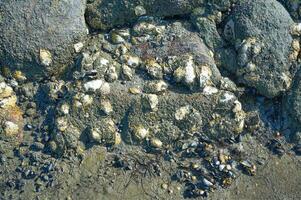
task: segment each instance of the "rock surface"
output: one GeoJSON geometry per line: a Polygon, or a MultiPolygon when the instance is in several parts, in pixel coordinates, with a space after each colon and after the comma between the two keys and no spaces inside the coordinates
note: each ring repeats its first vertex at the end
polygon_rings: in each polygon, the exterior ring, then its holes
{"type": "Polygon", "coordinates": [[[267,97],[274,97],[285,91],[290,87],[292,78],[289,71],[291,62],[292,44],[293,40],[290,32],[293,22],[289,14],[281,4],[273,0],[255,0],[257,1],[243,0],[232,11],[232,13],[228,19],[224,31],[224,35],[235,47],[238,53],[237,58],[237,68],[232,70],[245,85],[256,88],[259,93],[267,97]]]}
{"type": "Polygon", "coordinates": [[[65,65],[71,61],[73,51],[75,51],[73,46],[77,40],[83,38],[87,33],[84,17],[85,5],[85,0],[65,0],[61,1],[53,0],[44,0],[40,1],[30,0],[18,1],[15,0],[11,1],[0,1],[0,64],[8,67],[13,70],[18,69],[24,71],[31,79],[42,76],[46,74],[57,74],[63,70],[65,65]]]}
{"type": "Polygon", "coordinates": [[[170,16],[189,14],[195,7],[203,4],[205,0],[123,0],[119,1],[103,0],[97,0],[92,3],[87,5],[87,9],[86,16],[87,22],[92,28],[97,29],[106,30],[118,25],[123,25],[134,22],[139,16],[143,15],[147,15],[163,17],[170,16]]]}

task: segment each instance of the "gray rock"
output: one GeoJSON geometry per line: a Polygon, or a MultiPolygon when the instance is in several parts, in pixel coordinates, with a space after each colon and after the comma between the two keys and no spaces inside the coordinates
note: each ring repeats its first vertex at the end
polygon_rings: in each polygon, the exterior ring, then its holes
{"type": "Polygon", "coordinates": [[[300,129],[301,115],[301,74],[299,70],[296,75],[294,79],[294,82],[292,88],[286,97],[286,105],[285,110],[287,110],[291,117],[292,127],[293,128],[295,128],[300,129]]]}
{"type": "Polygon", "coordinates": [[[291,45],[293,40],[289,30],[294,23],[289,14],[281,4],[274,0],[243,0],[233,9],[232,13],[228,19],[224,31],[224,36],[235,46],[238,53],[237,58],[237,67],[233,69],[229,69],[239,77],[240,81],[248,86],[256,88],[260,94],[271,98],[276,96],[289,88],[291,81],[291,74],[288,72],[292,61],[289,59],[291,52],[291,45]]]}
{"type": "Polygon", "coordinates": [[[13,0],[11,1],[1,1],[0,4],[0,65],[9,67],[13,70],[18,69],[24,71],[29,78],[41,77],[44,74],[57,74],[64,70],[64,66],[68,63],[74,52],[74,45],[78,39],[82,39],[87,33],[84,16],[85,6],[85,0],[64,0],[60,1],[54,0],[42,0],[38,1],[32,0],[25,0],[19,1],[13,0]]]}
{"type": "Polygon", "coordinates": [[[293,19],[297,20],[301,18],[301,3],[300,1],[292,0],[278,0],[278,1],[283,4],[282,5],[286,7],[286,8],[293,18],[293,19]]]}
{"type": "Polygon", "coordinates": [[[140,15],[143,9],[146,16],[147,15],[162,17],[179,15],[190,14],[194,8],[203,4],[205,0],[122,0],[118,1],[106,0],[96,0],[92,3],[87,5],[86,18],[87,22],[92,28],[105,30],[116,26],[134,22],[140,15]]]}

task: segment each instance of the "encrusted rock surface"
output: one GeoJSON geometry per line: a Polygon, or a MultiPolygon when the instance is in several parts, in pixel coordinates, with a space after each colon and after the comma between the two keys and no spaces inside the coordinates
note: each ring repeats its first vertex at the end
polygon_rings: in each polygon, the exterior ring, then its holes
{"type": "Polygon", "coordinates": [[[290,70],[291,62],[297,58],[291,56],[293,49],[292,47],[293,39],[290,33],[292,27],[294,23],[289,14],[281,4],[273,0],[258,0],[252,1],[244,0],[236,5],[228,19],[224,29],[224,36],[235,46],[237,53],[237,67],[234,69],[228,68],[238,76],[239,80],[248,86],[256,88],[259,93],[267,97],[273,97],[277,96],[282,92],[290,88],[292,77],[290,70]]]}

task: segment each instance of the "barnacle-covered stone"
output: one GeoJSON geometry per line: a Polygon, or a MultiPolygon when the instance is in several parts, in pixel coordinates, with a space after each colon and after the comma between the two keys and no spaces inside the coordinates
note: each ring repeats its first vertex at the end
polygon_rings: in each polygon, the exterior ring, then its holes
{"type": "Polygon", "coordinates": [[[120,143],[119,138],[116,139],[116,137],[120,137],[118,132],[117,131],[116,126],[114,122],[111,118],[102,118],[100,121],[99,125],[94,127],[95,128],[90,128],[89,132],[89,136],[93,141],[106,144],[116,144],[116,140],[119,145],[120,143]]]}
{"type": "Polygon", "coordinates": [[[290,84],[286,81],[291,79],[290,69],[291,59],[289,59],[291,51],[292,37],[290,33],[291,28],[294,23],[289,14],[281,4],[273,0],[243,0],[236,5],[228,19],[225,28],[226,38],[235,46],[238,53],[237,58],[237,67],[233,69],[229,68],[232,72],[236,73],[240,81],[248,86],[256,88],[259,93],[270,98],[277,96],[282,92],[287,90],[290,84]]]}
{"type": "Polygon", "coordinates": [[[163,77],[163,70],[162,66],[155,61],[156,60],[150,59],[145,62],[145,68],[147,72],[152,78],[157,79],[162,79],[163,77]]]}
{"type": "Polygon", "coordinates": [[[202,117],[199,112],[189,105],[182,107],[177,110],[176,109],[175,118],[179,127],[189,132],[189,133],[193,133],[199,131],[201,128],[203,124],[202,117]]]}

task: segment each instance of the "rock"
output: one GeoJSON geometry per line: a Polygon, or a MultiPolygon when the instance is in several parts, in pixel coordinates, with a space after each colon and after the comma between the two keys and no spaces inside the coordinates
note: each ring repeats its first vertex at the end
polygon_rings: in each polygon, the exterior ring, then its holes
{"type": "Polygon", "coordinates": [[[143,108],[146,111],[157,111],[158,109],[159,99],[158,101],[158,96],[154,94],[145,94],[147,95],[142,95],[141,99],[143,108]]]}
{"type": "Polygon", "coordinates": [[[194,133],[200,130],[203,124],[203,122],[201,114],[195,109],[192,106],[188,105],[186,106],[184,106],[176,110],[175,114],[175,118],[180,129],[185,130],[186,130],[190,133],[194,133]]]}
{"type": "Polygon", "coordinates": [[[4,134],[7,136],[14,136],[18,135],[20,130],[19,131],[19,126],[13,122],[9,121],[6,121],[4,125],[4,134]]]}
{"type": "Polygon", "coordinates": [[[301,123],[301,71],[299,70],[295,76],[294,82],[291,89],[288,94],[285,98],[285,111],[286,109],[291,117],[292,128],[298,129],[295,131],[297,131],[301,130],[300,128],[301,128],[299,124],[301,123]]]}
{"type": "Polygon", "coordinates": [[[146,83],[144,87],[144,91],[147,93],[158,94],[160,94],[164,92],[168,89],[168,84],[162,80],[157,80],[159,81],[155,80],[157,81],[150,81],[146,83]]]}
{"type": "Polygon", "coordinates": [[[100,121],[99,125],[95,126],[95,128],[91,128],[89,131],[89,136],[91,140],[96,142],[113,145],[116,144],[120,144],[121,142],[120,136],[118,132],[117,131],[116,126],[114,122],[111,118],[101,118],[100,121]]]}
{"type": "Polygon", "coordinates": [[[283,6],[285,6],[288,11],[293,18],[293,19],[298,20],[300,20],[301,18],[301,3],[300,1],[292,0],[278,0],[279,2],[283,4],[283,6]]]}
{"type": "Polygon", "coordinates": [[[106,100],[102,100],[101,103],[101,110],[104,114],[108,115],[113,112],[113,109],[111,104],[110,101],[106,100]]]}
{"type": "Polygon", "coordinates": [[[133,127],[133,132],[132,130],[134,137],[138,140],[142,140],[149,136],[149,130],[145,128],[141,125],[138,125],[133,127]]]}
{"type": "Polygon", "coordinates": [[[93,80],[85,83],[84,85],[84,89],[87,91],[91,91],[96,92],[94,91],[99,91],[101,94],[106,95],[110,93],[110,87],[109,83],[106,82],[102,80],[98,79],[99,80],[93,80]]]}
{"type": "Polygon", "coordinates": [[[116,1],[112,2],[111,0],[97,0],[87,5],[86,18],[87,22],[92,28],[104,30],[112,28],[119,25],[122,25],[134,22],[139,16],[144,15],[163,17],[179,15],[183,15],[191,13],[194,8],[203,4],[205,0],[126,0],[116,1]]]}
{"type": "Polygon", "coordinates": [[[150,142],[151,146],[157,148],[161,148],[163,145],[162,141],[161,141],[157,138],[151,138],[150,142]]]}
{"type": "Polygon", "coordinates": [[[224,32],[225,38],[231,42],[236,47],[237,55],[237,66],[233,69],[228,69],[237,75],[240,81],[248,86],[256,88],[259,93],[267,97],[272,98],[277,96],[282,92],[287,90],[290,86],[292,76],[289,71],[292,60],[289,59],[291,53],[293,40],[290,32],[293,22],[289,14],[281,4],[273,0],[242,0],[233,10],[227,21],[224,32]]]}
{"type": "Polygon", "coordinates": [[[0,24],[1,28],[0,35],[0,64],[8,67],[13,70],[20,70],[25,73],[28,78],[32,79],[41,77],[45,75],[56,74],[60,74],[64,69],[72,60],[73,53],[79,49],[74,50],[74,44],[79,40],[83,39],[87,32],[84,16],[85,4],[84,0],[59,1],[53,0],[42,0],[40,1],[28,0],[22,1],[0,1],[0,8],[1,17],[0,24]]]}

